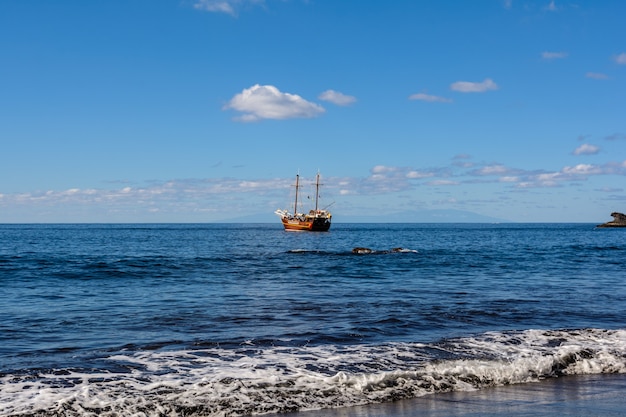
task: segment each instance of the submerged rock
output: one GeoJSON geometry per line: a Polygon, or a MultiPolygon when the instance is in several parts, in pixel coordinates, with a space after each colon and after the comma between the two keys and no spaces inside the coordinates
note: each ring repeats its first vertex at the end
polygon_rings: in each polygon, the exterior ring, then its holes
{"type": "Polygon", "coordinates": [[[352,253],[357,254],[387,253],[409,253],[407,252],[417,253],[417,251],[415,250],[398,247],[387,250],[377,251],[370,248],[362,247],[356,247],[352,249],[352,253]]]}
{"type": "Polygon", "coordinates": [[[611,215],[614,219],[615,220],[596,226],[599,227],[626,227],[626,215],[616,212],[611,213],[611,215]]]}

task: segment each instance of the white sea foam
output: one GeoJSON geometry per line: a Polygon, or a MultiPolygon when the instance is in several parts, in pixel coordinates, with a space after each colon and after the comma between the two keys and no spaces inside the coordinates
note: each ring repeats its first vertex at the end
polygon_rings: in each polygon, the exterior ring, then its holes
{"type": "Polygon", "coordinates": [[[0,377],[0,414],[9,416],[25,414],[77,416],[151,415],[228,416],[324,408],[381,402],[455,390],[474,390],[489,386],[530,382],[559,375],[601,373],[626,373],[626,330],[585,329],[566,331],[531,330],[506,333],[493,332],[474,337],[448,340],[433,344],[403,343],[380,345],[285,347],[257,347],[248,343],[236,349],[215,348],[179,351],[143,351],[112,356],[106,359],[113,364],[127,366],[128,372],[60,370],[22,374],[5,374],[0,377]]]}

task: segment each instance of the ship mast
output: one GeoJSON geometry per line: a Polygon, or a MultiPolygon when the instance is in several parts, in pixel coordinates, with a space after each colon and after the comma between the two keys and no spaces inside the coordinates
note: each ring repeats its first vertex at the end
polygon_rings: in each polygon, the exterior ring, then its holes
{"type": "Polygon", "coordinates": [[[296,175],[295,194],[294,213],[293,212],[294,216],[297,215],[298,194],[299,182],[299,174],[296,175]]]}
{"type": "Polygon", "coordinates": [[[318,209],[318,202],[319,190],[320,182],[319,184],[320,175],[318,171],[316,178],[316,186],[315,205],[315,212],[317,217],[318,209]]]}

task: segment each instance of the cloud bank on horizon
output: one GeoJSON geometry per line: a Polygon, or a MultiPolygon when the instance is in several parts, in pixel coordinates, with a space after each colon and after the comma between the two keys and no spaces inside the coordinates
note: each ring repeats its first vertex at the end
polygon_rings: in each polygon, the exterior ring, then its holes
{"type": "MultiPolygon", "coordinates": [[[[271,202],[286,202],[285,197],[293,186],[293,179],[275,178],[245,180],[230,178],[199,179],[175,180],[130,186],[126,185],[117,189],[80,189],[76,188],[59,191],[50,190],[36,193],[0,194],[0,205],[49,207],[67,205],[93,205],[106,204],[113,212],[140,208],[150,214],[183,212],[213,215],[219,214],[222,210],[213,203],[216,199],[227,198],[235,213],[245,213],[249,208],[245,195],[260,194],[268,197],[271,202]]],[[[365,197],[375,195],[387,195],[391,193],[415,192],[424,187],[453,187],[468,184],[505,184],[512,190],[548,189],[571,186],[602,176],[626,176],[626,160],[609,162],[599,165],[581,163],[574,166],[564,166],[559,171],[529,170],[497,164],[481,164],[473,162],[468,155],[454,156],[450,165],[438,167],[422,168],[377,165],[371,168],[369,175],[363,178],[324,176],[325,193],[338,197],[347,196],[365,197]]],[[[574,150],[573,155],[596,154],[600,149],[592,145],[584,144],[574,150]]],[[[624,187],[597,190],[611,194],[611,198],[623,201],[624,187]]],[[[217,220],[229,219],[229,215],[222,215],[217,220]]],[[[268,211],[274,206],[266,205],[268,211]]]]}
{"type": "Polygon", "coordinates": [[[409,209],[458,208],[516,221],[593,220],[612,211],[626,210],[626,188],[621,185],[626,175],[626,110],[621,93],[626,86],[626,30],[611,20],[626,12],[626,4],[574,4],[557,1],[502,1],[450,11],[440,5],[370,2],[354,5],[327,2],[252,0],[196,0],[163,6],[140,20],[107,16],[121,4],[110,5],[99,19],[93,5],[75,12],[84,13],[86,24],[71,26],[59,9],[57,20],[17,7],[0,6],[6,30],[21,33],[22,49],[9,47],[0,106],[9,117],[0,131],[15,158],[7,161],[1,176],[20,179],[8,181],[0,189],[0,222],[31,221],[68,221],[75,212],[79,221],[141,221],[146,218],[158,221],[212,221],[245,215],[253,209],[270,213],[286,201],[296,170],[322,170],[326,195],[342,202],[334,208],[339,214],[372,209],[382,213],[409,209]],[[169,21],[168,35],[151,42],[148,34],[169,21]],[[101,153],[113,163],[76,162],[101,153]],[[106,17],[119,20],[121,36],[115,36],[106,17]],[[90,24],[96,34],[79,40],[90,24]]]}

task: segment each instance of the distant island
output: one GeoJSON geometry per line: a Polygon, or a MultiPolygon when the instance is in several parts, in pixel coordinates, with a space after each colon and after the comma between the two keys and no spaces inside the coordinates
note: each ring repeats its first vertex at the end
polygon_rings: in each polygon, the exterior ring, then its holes
{"type": "Polygon", "coordinates": [[[626,215],[621,213],[615,212],[614,212],[610,214],[614,219],[615,220],[596,226],[599,227],[603,228],[618,227],[626,227],[626,215]]]}

